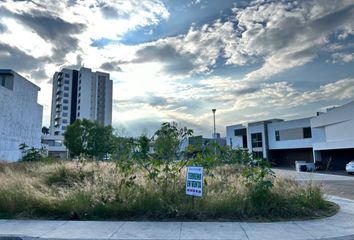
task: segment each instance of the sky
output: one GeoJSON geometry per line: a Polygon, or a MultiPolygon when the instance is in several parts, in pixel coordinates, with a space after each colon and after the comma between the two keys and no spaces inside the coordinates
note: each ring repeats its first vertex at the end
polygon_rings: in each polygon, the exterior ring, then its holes
{"type": "Polygon", "coordinates": [[[213,126],[212,108],[216,108],[216,128],[223,136],[227,125],[274,118],[291,119],[314,116],[316,112],[354,100],[354,0],[312,0],[286,1],[258,0],[254,1],[234,0],[71,0],[64,1],[47,0],[0,0],[0,67],[13,69],[40,87],[39,102],[44,107],[43,125],[49,126],[52,80],[53,73],[64,67],[78,68],[83,65],[97,71],[109,72],[113,83],[113,126],[130,136],[137,136],[144,132],[150,135],[165,121],[176,121],[179,125],[194,129],[195,135],[202,134],[206,137],[211,137],[213,126]]]}

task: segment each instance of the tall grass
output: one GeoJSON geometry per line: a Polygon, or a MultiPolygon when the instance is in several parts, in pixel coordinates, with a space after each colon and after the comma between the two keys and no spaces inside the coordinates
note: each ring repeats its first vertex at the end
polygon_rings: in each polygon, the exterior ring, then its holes
{"type": "Polygon", "coordinates": [[[175,220],[267,220],[298,219],[327,216],[336,213],[337,207],[324,199],[321,190],[318,186],[301,184],[285,179],[276,179],[272,190],[265,195],[259,195],[244,184],[244,180],[237,170],[237,167],[229,166],[218,167],[212,170],[212,174],[205,176],[203,198],[193,198],[185,195],[185,181],[184,170],[174,182],[154,182],[148,178],[137,168],[133,168],[129,177],[124,173],[112,162],[67,162],[47,163],[35,162],[31,163],[0,164],[0,218],[38,218],[61,219],[134,219],[175,220]]]}

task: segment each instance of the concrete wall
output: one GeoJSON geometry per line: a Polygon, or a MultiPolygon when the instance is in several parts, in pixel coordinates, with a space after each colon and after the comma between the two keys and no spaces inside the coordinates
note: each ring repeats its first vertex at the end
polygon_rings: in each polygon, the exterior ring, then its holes
{"type": "Polygon", "coordinates": [[[0,160],[4,160],[10,162],[19,160],[22,156],[19,146],[21,143],[25,143],[31,147],[41,148],[41,137],[42,117],[43,107],[37,103],[38,90],[40,90],[37,86],[27,80],[16,73],[12,72],[14,75],[13,90],[10,90],[4,87],[0,86],[0,160]]]}
{"type": "Polygon", "coordinates": [[[299,119],[288,121],[268,123],[268,136],[269,148],[270,150],[275,149],[287,149],[308,148],[312,148],[312,138],[308,138],[304,139],[303,136],[303,128],[311,126],[310,118],[302,118],[304,119],[299,119]],[[280,135],[280,141],[276,141],[276,131],[279,131],[280,135]],[[292,139],[290,140],[281,140],[283,139],[292,139]]]}

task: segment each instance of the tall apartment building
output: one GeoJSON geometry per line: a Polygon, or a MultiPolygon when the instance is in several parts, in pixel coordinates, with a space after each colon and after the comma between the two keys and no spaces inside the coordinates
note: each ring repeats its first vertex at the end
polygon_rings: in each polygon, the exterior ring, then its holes
{"type": "Polygon", "coordinates": [[[104,125],[112,125],[112,95],[113,83],[108,73],[100,72],[92,72],[91,69],[82,67],[80,70],[75,70],[63,68],[60,72],[56,72],[53,77],[52,100],[51,114],[50,131],[50,135],[44,137],[44,141],[49,145],[48,149],[50,154],[56,156],[61,156],[66,155],[67,151],[63,143],[64,138],[63,136],[67,126],[71,124],[78,119],[88,119],[93,121],[97,121],[104,125]]]}
{"type": "Polygon", "coordinates": [[[41,137],[42,117],[43,107],[37,103],[39,87],[29,81],[14,71],[7,69],[0,69],[0,161],[5,160],[10,162],[19,160],[22,156],[19,146],[20,144],[24,143],[30,147],[41,148],[41,137]]]}

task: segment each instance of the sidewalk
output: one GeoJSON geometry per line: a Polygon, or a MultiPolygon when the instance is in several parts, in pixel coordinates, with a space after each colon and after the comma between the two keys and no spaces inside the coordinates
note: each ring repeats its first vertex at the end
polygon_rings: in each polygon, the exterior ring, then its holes
{"type": "Polygon", "coordinates": [[[115,222],[91,221],[33,221],[11,220],[0,220],[0,239],[12,239],[4,237],[19,236],[23,239],[113,239],[137,240],[139,239],[178,240],[182,239],[189,240],[205,240],[218,239],[222,240],[247,239],[255,240],[300,239],[354,239],[354,201],[338,197],[330,196],[329,198],[341,206],[340,212],[332,217],[319,220],[264,223],[230,222],[131,222],[127,221],[115,222]]]}

